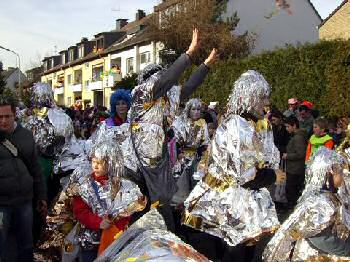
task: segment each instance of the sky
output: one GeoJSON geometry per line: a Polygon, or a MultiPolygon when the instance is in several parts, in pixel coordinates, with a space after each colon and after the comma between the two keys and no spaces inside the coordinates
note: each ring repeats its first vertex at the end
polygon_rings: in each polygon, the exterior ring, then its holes
{"type": "MultiPolygon", "coordinates": [[[[0,46],[7,48],[19,53],[21,61],[21,69],[24,71],[39,65],[44,56],[50,56],[79,42],[84,37],[93,38],[93,34],[114,29],[115,25],[115,20],[119,18],[128,18],[130,22],[134,20],[137,9],[145,10],[147,14],[152,12],[154,6],[161,2],[161,0],[101,0],[97,1],[87,0],[11,0],[0,7],[0,46]]],[[[322,18],[326,18],[343,0],[311,0],[322,18]]],[[[16,67],[18,63],[15,55],[4,50],[0,49],[0,61],[2,61],[5,69],[8,67],[16,67]]],[[[300,0],[290,0],[291,5],[296,1],[300,0]]]]}

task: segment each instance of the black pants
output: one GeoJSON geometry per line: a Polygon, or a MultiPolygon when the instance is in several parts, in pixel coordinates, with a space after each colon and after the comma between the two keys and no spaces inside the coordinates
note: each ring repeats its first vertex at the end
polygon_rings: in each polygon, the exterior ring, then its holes
{"type": "Polygon", "coordinates": [[[288,205],[291,209],[295,206],[297,201],[300,196],[304,186],[304,181],[305,177],[304,173],[300,174],[293,174],[287,173],[286,188],[286,196],[288,201],[288,205]]]}

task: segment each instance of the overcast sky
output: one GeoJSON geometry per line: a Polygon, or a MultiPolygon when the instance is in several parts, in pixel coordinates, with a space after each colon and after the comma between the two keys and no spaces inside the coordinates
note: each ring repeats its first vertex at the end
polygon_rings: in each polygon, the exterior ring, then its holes
{"type": "MultiPolygon", "coordinates": [[[[19,53],[21,58],[21,67],[22,71],[26,70],[39,63],[39,59],[47,55],[53,55],[55,51],[60,51],[79,42],[82,37],[87,37],[91,39],[95,33],[112,30],[115,26],[115,19],[120,18],[127,18],[131,21],[135,19],[135,14],[137,9],[142,9],[149,13],[153,11],[153,6],[162,1],[160,0],[101,0],[97,1],[87,0],[10,0],[1,6],[0,11],[0,45],[13,50],[19,53]]],[[[320,14],[322,18],[327,17],[343,0],[311,0],[320,14]]],[[[0,59],[3,63],[5,68],[16,66],[16,56],[0,48],[0,59]]],[[[290,0],[291,4],[295,1],[301,0],[290,0]]]]}

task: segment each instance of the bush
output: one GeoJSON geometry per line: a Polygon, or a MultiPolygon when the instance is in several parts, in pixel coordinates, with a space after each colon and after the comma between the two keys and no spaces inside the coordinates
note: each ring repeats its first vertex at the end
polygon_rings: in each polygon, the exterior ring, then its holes
{"type": "MultiPolygon", "coordinates": [[[[278,108],[282,110],[286,108],[288,98],[292,97],[296,97],[303,100],[309,100],[315,104],[315,109],[319,110],[322,115],[327,116],[346,116],[350,111],[350,41],[344,41],[337,40],[333,41],[324,41],[314,44],[308,44],[296,47],[290,46],[240,60],[234,59],[219,62],[212,70],[202,85],[193,96],[199,97],[206,102],[213,101],[219,101],[221,106],[225,106],[235,80],[244,72],[249,69],[253,69],[259,71],[271,85],[272,89],[271,101],[278,108]]],[[[191,68],[185,74],[183,79],[188,79],[188,77],[195,68],[191,68]]]]}

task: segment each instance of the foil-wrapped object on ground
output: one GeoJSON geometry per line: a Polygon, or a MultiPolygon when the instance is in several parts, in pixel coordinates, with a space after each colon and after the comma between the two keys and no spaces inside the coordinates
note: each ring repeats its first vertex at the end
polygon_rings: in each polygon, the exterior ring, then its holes
{"type": "Polygon", "coordinates": [[[101,256],[96,260],[97,262],[110,261],[183,261],[204,262],[209,261],[206,257],[199,253],[190,246],[186,244],[179,238],[173,234],[167,231],[163,218],[155,209],[152,209],[138,221],[129,228],[122,236],[109,246],[101,256]]]}
{"type": "Polygon", "coordinates": [[[240,187],[255,178],[258,167],[268,166],[275,167],[279,165],[279,152],[273,143],[272,132],[266,122],[255,122],[238,115],[236,113],[248,113],[258,116],[263,116],[262,110],[268,98],[270,89],[264,78],[258,73],[254,71],[247,71],[235,83],[233,91],[228,104],[228,110],[223,121],[217,129],[211,144],[211,150],[208,170],[206,174],[193,190],[185,202],[186,212],[182,223],[224,239],[228,244],[233,246],[258,236],[264,233],[274,231],[279,225],[274,204],[267,189],[255,191],[240,187]],[[237,203],[240,203],[240,208],[237,208],[237,203]]]}

